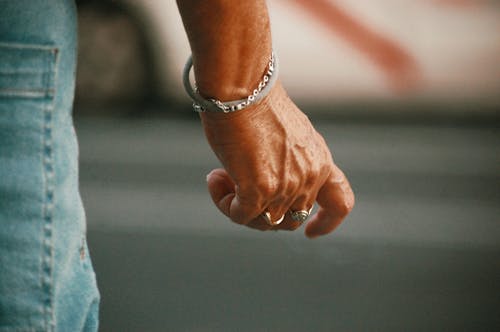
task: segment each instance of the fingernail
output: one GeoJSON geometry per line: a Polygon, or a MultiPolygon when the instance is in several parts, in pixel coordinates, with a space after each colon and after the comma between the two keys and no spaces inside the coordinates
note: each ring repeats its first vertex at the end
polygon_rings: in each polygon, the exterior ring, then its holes
{"type": "Polygon", "coordinates": [[[214,171],[215,170],[210,171],[206,176],[206,181],[208,182],[210,177],[214,171]]]}

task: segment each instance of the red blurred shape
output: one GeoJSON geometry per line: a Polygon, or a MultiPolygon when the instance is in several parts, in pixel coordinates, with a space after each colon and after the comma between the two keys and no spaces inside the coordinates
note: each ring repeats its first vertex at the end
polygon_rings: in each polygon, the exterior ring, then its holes
{"type": "Polygon", "coordinates": [[[416,61],[412,55],[397,42],[378,33],[347,13],[331,1],[325,0],[294,0],[329,30],[339,36],[355,49],[359,51],[376,65],[386,75],[391,86],[396,92],[405,92],[416,87],[419,80],[419,69],[416,61]]]}

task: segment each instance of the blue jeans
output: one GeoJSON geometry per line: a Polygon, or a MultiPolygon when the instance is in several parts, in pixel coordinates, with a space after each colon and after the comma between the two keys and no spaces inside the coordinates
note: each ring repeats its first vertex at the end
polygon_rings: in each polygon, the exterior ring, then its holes
{"type": "Polygon", "coordinates": [[[78,150],[72,117],[76,54],[76,9],[71,0],[0,0],[0,331],[97,331],[99,295],[86,243],[86,230],[85,217],[78,189],[78,150]]]}

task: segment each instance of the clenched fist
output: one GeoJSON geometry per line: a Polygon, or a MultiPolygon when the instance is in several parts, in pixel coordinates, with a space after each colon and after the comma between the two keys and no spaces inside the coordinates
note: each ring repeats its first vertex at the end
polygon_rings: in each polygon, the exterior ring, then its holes
{"type": "Polygon", "coordinates": [[[269,94],[259,103],[243,110],[228,114],[220,113],[201,113],[202,123],[209,143],[225,169],[214,169],[207,177],[209,191],[216,206],[235,223],[262,230],[277,229],[294,230],[302,224],[292,218],[292,211],[309,211],[316,201],[319,206],[317,213],[309,221],[305,230],[306,235],[311,238],[332,232],[353,208],[354,196],[348,181],[343,173],[333,162],[331,154],[323,138],[314,128],[305,114],[300,111],[287,95],[279,81],[269,94]],[[283,221],[277,225],[272,226],[272,221],[278,221],[283,217],[283,221]],[[266,221],[265,213],[271,219],[266,221]]]}

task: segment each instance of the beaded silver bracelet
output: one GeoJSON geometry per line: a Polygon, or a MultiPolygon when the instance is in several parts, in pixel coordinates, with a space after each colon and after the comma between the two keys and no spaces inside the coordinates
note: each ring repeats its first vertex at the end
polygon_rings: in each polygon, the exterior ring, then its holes
{"type": "Polygon", "coordinates": [[[193,101],[193,107],[196,112],[222,112],[227,113],[242,110],[252,104],[257,102],[266,96],[270,91],[276,82],[278,74],[278,60],[273,51],[267,67],[267,70],[262,79],[251,95],[244,99],[223,102],[212,98],[207,99],[200,95],[196,87],[193,88],[189,77],[191,68],[193,67],[192,56],[189,57],[184,68],[183,79],[184,88],[193,101]]]}

